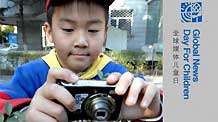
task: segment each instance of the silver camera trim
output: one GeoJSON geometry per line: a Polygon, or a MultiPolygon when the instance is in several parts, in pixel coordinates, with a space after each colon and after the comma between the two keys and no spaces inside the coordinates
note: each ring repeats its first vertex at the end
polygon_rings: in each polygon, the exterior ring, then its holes
{"type": "Polygon", "coordinates": [[[80,87],[114,87],[117,85],[111,85],[107,84],[107,81],[97,80],[79,80],[79,81],[73,84],[74,83],[63,82],[61,81],[60,83],[65,86],[80,87]]]}

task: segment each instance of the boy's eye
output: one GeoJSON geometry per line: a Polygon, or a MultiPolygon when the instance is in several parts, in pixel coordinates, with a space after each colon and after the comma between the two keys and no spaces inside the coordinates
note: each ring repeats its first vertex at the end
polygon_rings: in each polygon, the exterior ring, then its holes
{"type": "Polygon", "coordinates": [[[99,32],[99,30],[88,30],[88,32],[95,33],[99,32]]]}
{"type": "Polygon", "coordinates": [[[62,28],[63,31],[68,32],[73,32],[75,30],[73,29],[68,29],[62,28]]]}

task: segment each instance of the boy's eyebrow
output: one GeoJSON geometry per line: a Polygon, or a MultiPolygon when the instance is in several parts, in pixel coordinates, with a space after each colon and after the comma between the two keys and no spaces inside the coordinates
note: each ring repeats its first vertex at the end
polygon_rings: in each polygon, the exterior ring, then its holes
{"type": "Polygon", "coordinates": [[[61,18],[60,21],[63,22],[76,23],[76,21],[66,18],[61,18]]]}
{"type": "MultiPolygon", "coordinates": [[[[100,24],[105,23],[100,19],[90,19],[92,20],[88,20],[88,25],[95,24],[100,24]]],[[[78,23],[77,22],[77,21],[67,18],[61,18],[60,21],[63,22],[68,22],[74,24],[78,23]]]]}
{"type": "Polygon", "coordinates": [[[102,24],[104,22],[102,20],[98,19],[94,19],[87,22],[90,24],[102,24]]]}

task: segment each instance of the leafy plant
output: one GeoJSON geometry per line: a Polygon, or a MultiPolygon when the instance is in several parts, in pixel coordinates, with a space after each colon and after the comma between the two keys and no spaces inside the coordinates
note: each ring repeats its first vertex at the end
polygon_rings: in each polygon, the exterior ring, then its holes
{"type": "Polygon", "coordinates": [[[3,28],[2,24],[1,26],[0,24],[0,41],[4,38],[6,38],[6,35],[9,33],[13,33],[15,29],[14,26],[8,25],[7,25],[3,28]]]}
{"type": "Polygon", "coordinates": [[[0,122],[3,122],[4,120],[4,118],[3,114],[0,113],[0,122]]]}
{"type": "Polygon", "coordinates": [[[23,64],[32,60],[38,59],[39,58],[45,55],[46,54],[48,53],[44,52],[24,52],[18,51],[20,52],[9,52],[6,54],[0,52],[0,70],[2,74],[0,75],[13,75],[14,73],[15,68],[23,64]]]}
{"type": "Polygon", "coordinates": [[[5,105],[4,110],[5,108],[6,115],[8,116],[6,119],[2,113],[0,113],[0,122],[4,122],[5,119],[5,122],[24,122],[24,117],[25,119],[24,113],[17,111],[12,113],[12,105],[11,104],[7,102],[5,105]]]}
{"type": "MultiPolygon", "coordinates": [[[[127,68],[130,72],[135,74],[150,75],[152,71],[153,72],[151,68],[151,64],[146,60],[149,56],[149,53],[147,53],[140,51],[105,51],[107,52],[103,52],[114,60],[112,61],[114,61],[122,65],[127,68]]],[[[163,57],[161,52],[156,52],[156,55],[158,60],[156,61],[155,62],[153,68],[157,70],[157,71],[161,73],[162,69],[162,57],[163,57]]]]}
{"type": "MultiPolygon", "coordinates": [[[[122,65],[127,68],[130,72],[137,74],[141,74],[146,75],[150,74],[150,72],[153,72],[150,67],[151,67],[151,64],[147,61],[146,60],[148,56],[149,58],[149,54],[141,51],[105,51],[107,52],[103,52],[114,60],[112,61],[114,61],[122,65]]],[[[4,62],[0,59],[0,68],[2,75],[13,75],[14,69],[22,64],[41,57],[46,54],[48,53],[46,52],[10,52],[7,54],[2,54],[0,51],[0,57],[3,57],[7,59],[6,63],[4,62]],[[2,65],[6,66],[3,69],[1,66],[2,65]]],[[[163,68],[162,64],[162,60],[163,54],[157,52],[157,61],[155,61],[153,68],[159,72],[161,72],[163,68]]],[[[101,77],[102,76],[100,72],[99,77],[101,77]]],[[[102,79],[106,79],[104,78],[102,77],[102,79]]]]}

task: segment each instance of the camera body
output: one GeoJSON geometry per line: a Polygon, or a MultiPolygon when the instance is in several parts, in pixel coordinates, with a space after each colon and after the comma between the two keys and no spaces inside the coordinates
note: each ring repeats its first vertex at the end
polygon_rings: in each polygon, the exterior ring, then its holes
{"type": "Polygon", "coordinates": [[[109,120],[107,121],[113,120],[117,120],[119,116],[120,111],[124,95],[117,95],[115,92],[115,85],[107,85],[106,81],[92,80],[80,80],[76,83],[74,84],[59,80],[58,83],[59,85],[63,86],[71,93],[75,100],[76,104],[76,111],[72,112],[71,112],[66,109],[67,111],[69,121],[70,120],[93,120],[104,121],[109,120]]]}

